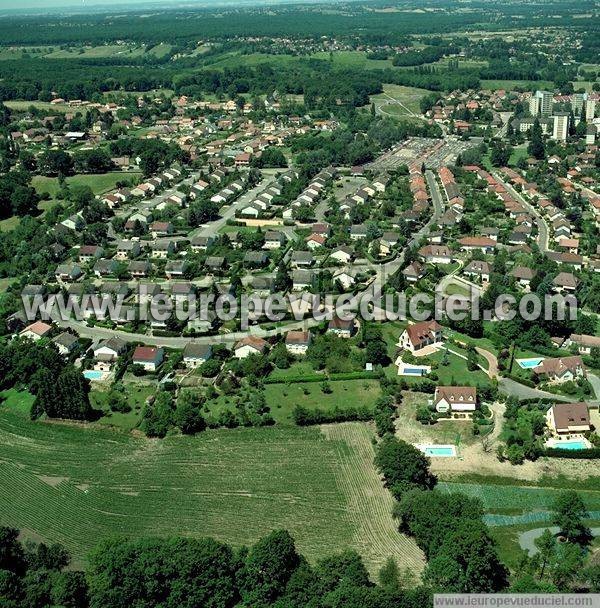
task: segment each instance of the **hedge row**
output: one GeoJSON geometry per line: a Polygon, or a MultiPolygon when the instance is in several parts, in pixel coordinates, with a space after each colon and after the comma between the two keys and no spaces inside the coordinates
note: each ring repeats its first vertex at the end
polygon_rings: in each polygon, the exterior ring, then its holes
{"type": "Polygon", "coordinates": [[[333,423],[353,421],[364,421],[373,420],[374,416],[374,411],[366,406],[352,407],[341,409],[337,407],[328,411],[319,409],[311,410],[297,404],[293,411],[293,416],[295,424],[299,426],[305,426],[329,423],[333,423]]]}
{"type": "Polygon", "coordinates": [[[594,447],[595,448],[590,448],[578,450],[573,450],[557,448],[546,448],[543,455],[550,457],[577,459],[593,459],[600,458],[600,448],[594,447]]]}
{"type": "Polygon", "coordinates": [[[350,372],[327,375],[323,374],[301,375],[293,375],[282,377],[276,377],[274,378],[268,377],[263,380],[264,384],[284,384],[305,383],[309,383],[329,381],[354,380],[359,379],[377,379],[377,375],[373,372],[360,371],[358,372],[350,372]]]}

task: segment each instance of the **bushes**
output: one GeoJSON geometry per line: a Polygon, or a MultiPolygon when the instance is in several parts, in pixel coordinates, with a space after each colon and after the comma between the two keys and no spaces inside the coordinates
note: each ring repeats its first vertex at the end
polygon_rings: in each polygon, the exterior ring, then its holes
{"type": "Polygon", "coordinates": [[[310,410],[297,404],[292,414],[295,423],[299,426],[307,426],[328,423],[332,423],[352,421],[365,421],[372,420],[374,416],[374,411],[366,406],[350,407],[342,409],[336,406],[333,410],[326,410],[318,409],[310,410]]]}
{"type": "Polygon", "coordinates": [[[557,448],[546,448],[543,453],[545,456],[558,458],[583,459],[593,459],[600,458],[600,448],[595,447],[579,450],[573,450],[557,448]]]}
{"type": "Polygon", "coordinates": [[[304,383],[323,382],[324,380],[333,381],[349,380],[370,379],[376,379],[376,375],[372,372],[360,371],[354,372],[343,372],[326,375],[322,374],[302,375],[288,375],[281,377],[268,377],[263,380],[264,384],[287,384],[304,383]]]}

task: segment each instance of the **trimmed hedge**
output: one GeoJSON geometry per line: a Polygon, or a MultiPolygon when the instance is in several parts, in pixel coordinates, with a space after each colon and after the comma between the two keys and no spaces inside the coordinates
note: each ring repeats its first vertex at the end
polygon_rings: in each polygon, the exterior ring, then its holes
{"type": "Polygon", "coordinates": [[[328,411],[319,409],[311,410],[297,404],[293,411],[293,418],[296,425],[301,426],[307,426],[328,423],[334,423],[352,421],[366,421],[373,420],[374,416],[374,411],[366,406],[352,407],[341,409],[337,407],[328,411]]]}
{"type": "Polygon", "coordinates": [[[600,458],[600,448],[595,447],[579,450],[572,450],[557,448],[546,448],[543,455],[550,457],[576,459],[595,459],[600,458]]]}
{"type": "Polygon", "coordinates": [[[350,372],[327,375],[325,374],[299,375],[292,375],[283,377],[271,378],[268,377],[263,380],[263,384],[279,384],[310,383],[328,381],[355,380],[358,379],[378,379],[378,375],[374,372],[358,371],[356,372],[350,372]]]}
{"type": "Polygon", "coordinates": [[[513,374],[506,374],[504,377],[508,378],[512,380],[530,388],[536,388],[536,384],[532,381],[515,375],[513,374]]]}

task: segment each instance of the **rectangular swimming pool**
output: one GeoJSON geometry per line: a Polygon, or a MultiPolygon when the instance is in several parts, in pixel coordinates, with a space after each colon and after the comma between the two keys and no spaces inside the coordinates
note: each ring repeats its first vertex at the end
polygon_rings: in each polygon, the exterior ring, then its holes
{"type": "Polygon", "coordinates": [[[526,369],[531,369],[536,367],[545,359],[543,358],[531,358],[529,359],[518,359],[517,361],[521,368],[526,369]]]}
{"type": "Polygon", "coordinates": [[[553,447],[558,449],[573,450],[578,450],[587,449],[588,447],[583,440],[570,440],[566,441],[559,441],[554,443],[553,447]]]}
{"type": "Polygon", "coordinates": [[[456,448],[454,445],[418,445],[414,447],[416,447],[426,455],[432,457],[457,457],[456,448]]]}
{"type": "Polygon", "coordinates": [[[83,372],[84,377],[88,379],[95,380],[101,379],[103,376],[103,372],[95,370],[87,370],[83,372]]]}
{"type": "Polygon", "coordinates": [[[425,374],[426,370],[419,368],[404,368],[404,375],[416,375],[421,376],[425,374]]]}

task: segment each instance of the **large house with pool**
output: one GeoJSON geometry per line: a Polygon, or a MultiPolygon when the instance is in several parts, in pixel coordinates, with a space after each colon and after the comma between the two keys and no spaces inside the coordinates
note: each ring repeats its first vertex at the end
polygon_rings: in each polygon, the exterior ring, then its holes
{"type": "Polygon", "coordinates": [[[585,377],[585,369],[581,356],[576,355],[572,356],[544,359],[540,364],[533,368],[533,371],[540,380],[544,380],[553,383],[562,383],[575,380],[581,377],[585,377]]]}
{"type": "Polygon", "coordinates": [[[547,411],[546,418],[548,427],[554,434],[581,433],[590,430],[590,418],[588,404],[583,402],[578,403],[560,403],[553,406],[547,411]]]}
{"type": "Polygon", "coordinates": [[[414,352],[422,349],[430,345],[439,345],[442,341],[442,327],[436,320],[429,320],[416,323],[408,326],[401,335],[399,339],[398,346],[404,350],[408,350],[414,352]]]}

